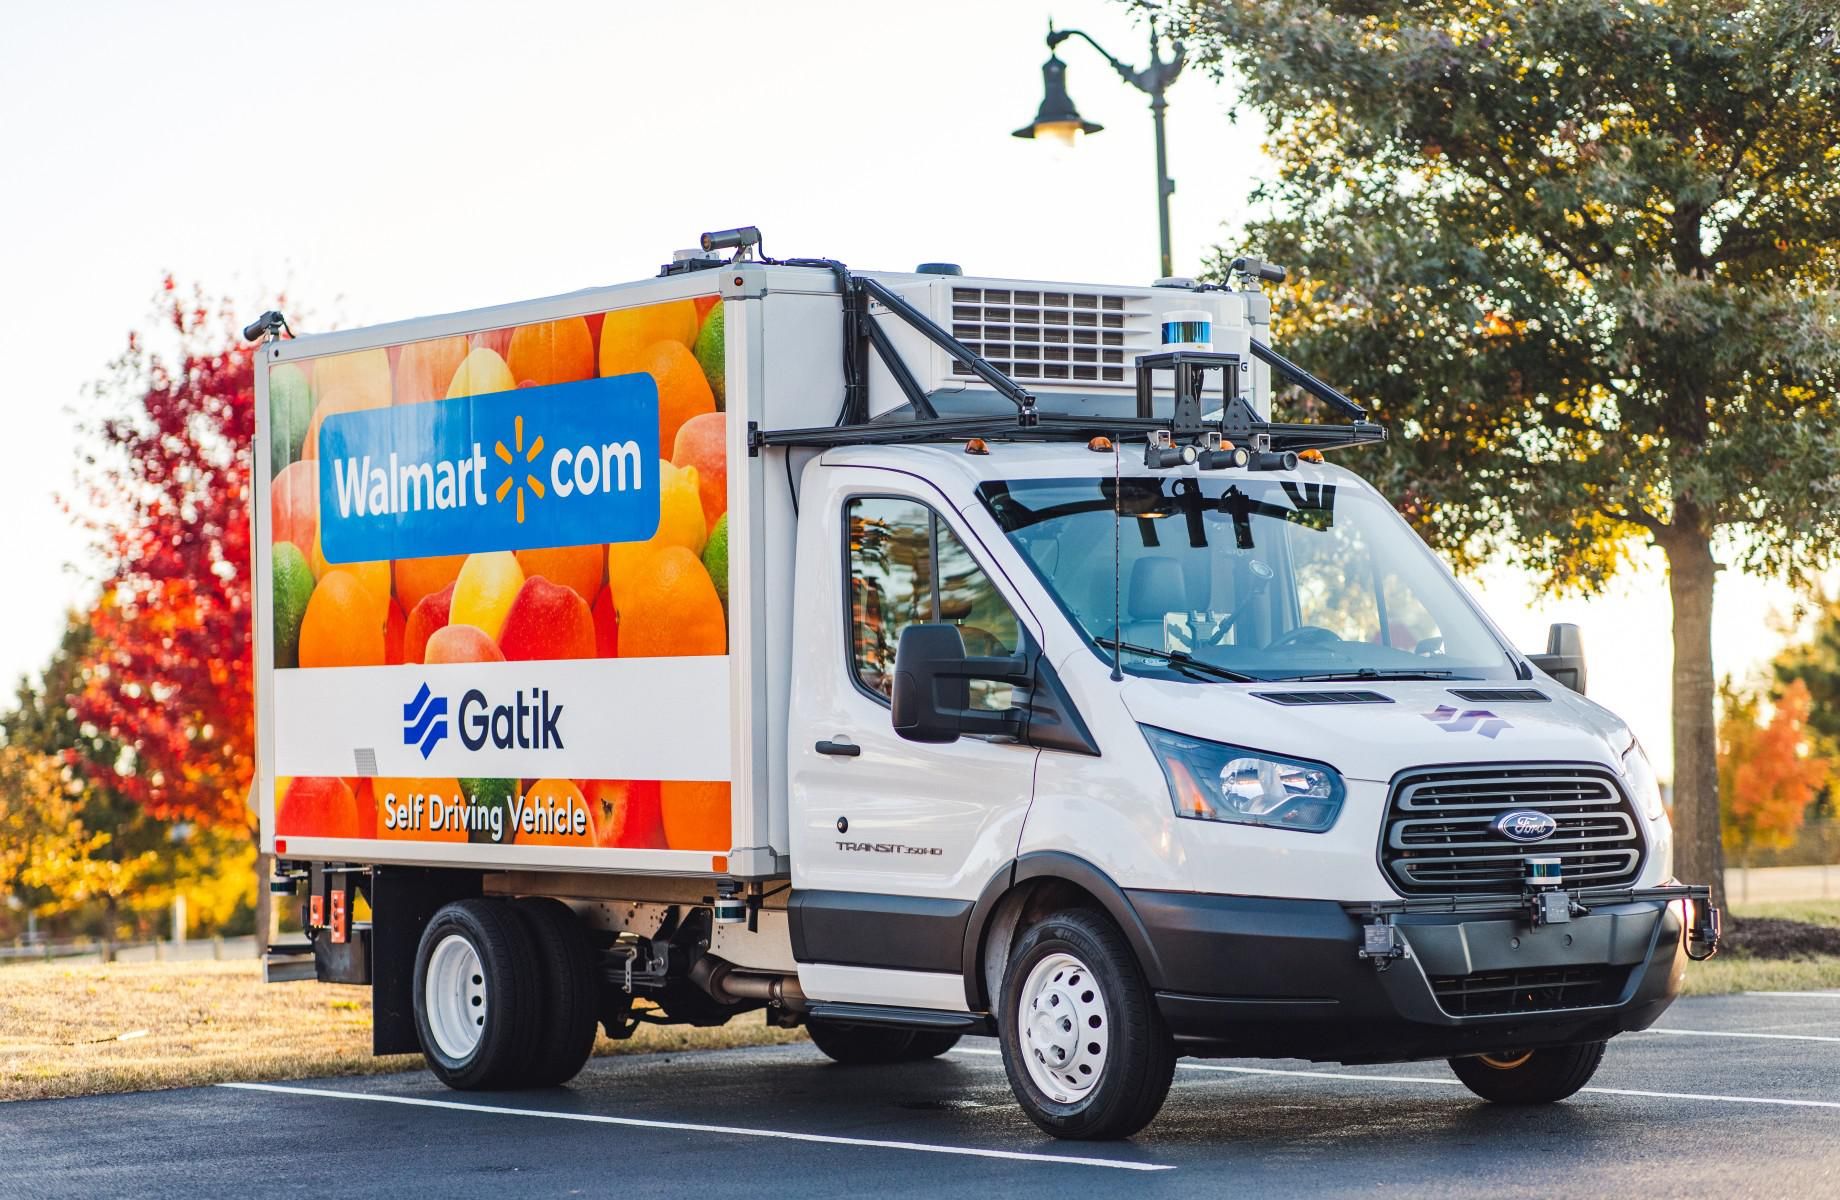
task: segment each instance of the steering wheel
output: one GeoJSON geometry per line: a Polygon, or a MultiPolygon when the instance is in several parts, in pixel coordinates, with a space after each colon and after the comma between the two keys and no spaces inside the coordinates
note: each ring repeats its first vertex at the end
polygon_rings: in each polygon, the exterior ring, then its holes
{"type": "Polygon", "coordinates": [[[1265,649],[1279,649],[1293,646],[1334,643],[1339,643],[1344,640],[1335,632],[1324,627],[1312,625],[1300,625],[1279,635],[1266,644],[1265,649]]]}

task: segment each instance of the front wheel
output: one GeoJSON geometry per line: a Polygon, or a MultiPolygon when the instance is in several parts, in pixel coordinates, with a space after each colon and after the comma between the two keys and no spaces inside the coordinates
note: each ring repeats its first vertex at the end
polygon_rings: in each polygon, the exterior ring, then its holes
{"type": "Polygon", "coordinates": [[[1456,1075],[1475,1095],[1494,1103],[1513,1105],[1549,1104],[1570,1097],[1588,1083],[1602,1060],[1606,1042],[1591,1043],[1449,1059],[1449,1065],[1456,1075]]]}
{"type": "Polygon", "coordinates": [[[1146,1126],[1160,1110],[1172,1080],[1176,1054],[1148,984],[1122,933],[1101,913],[1073,909],[1038,920],[1019,937],[1004,974],[999,1036],[1010,1085],[1028,1116],[1048,1134],[1071,1139],[1126,1138],[1146,1126]]]}

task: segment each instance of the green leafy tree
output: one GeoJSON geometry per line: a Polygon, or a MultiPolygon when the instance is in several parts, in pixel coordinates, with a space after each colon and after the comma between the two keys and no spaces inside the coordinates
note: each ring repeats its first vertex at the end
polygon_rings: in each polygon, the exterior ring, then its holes
{"type": "Polygon", "coordinates": [[[1464,566],[1505,550],[1561,588],[1599,589],[1644,541],[1666,554],[1672,605],[1674,788],[1681,877],[1722,887],[1710,616],[1720,562],[1795,577],[1829,559],[1840,533],[1840,57],[1836,9],[1799,0],[1527,0],[1192,0],[1169,6],[1207,60],[1241,80],[1245,100],[1268,120],[1278,177],[1255,196],[1267,217],[1250,223],[1244,247],[1293,268],[1279,298],[1279,332],[1295,354],[1372,405],[1396,439],[1364,464],[1428,539],[1464,566]]]}
{"type": "Polygon", "coordinates": [[[1772,662],[1777,694],[1798,680],[1808,689],[1812,702],[1807,724],[1820,741],[1823,752],[1831,757],[1840,753],[1840,594],[1816,596],[1818,614],[1810,639],[1787,646],[1772,662]]]}

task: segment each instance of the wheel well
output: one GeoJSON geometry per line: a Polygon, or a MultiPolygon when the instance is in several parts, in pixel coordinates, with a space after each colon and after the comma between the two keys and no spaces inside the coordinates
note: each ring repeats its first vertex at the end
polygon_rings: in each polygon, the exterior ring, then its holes
{"type": "Polygon", "coordinates": [[[1012,886],[997,902],[981,933],[977,962],[979,967],[974,1007],[991,1008],[998,995],[1009,948],[1017,931],[1033,921],[1054,912],[1072,909],[1087,909],[1109,915],[1106,907],[1092,892],[1065,878],[1043,876],[1024,880],[1012,886]]]}

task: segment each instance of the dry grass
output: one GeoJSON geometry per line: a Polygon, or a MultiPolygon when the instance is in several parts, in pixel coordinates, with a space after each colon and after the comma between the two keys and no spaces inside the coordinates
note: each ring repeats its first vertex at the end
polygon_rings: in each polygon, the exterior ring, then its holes
{"type": "Polygon", "coordinates": [[[1748,991],[1803,991],[1840,988],[1840,956],[1821,956],[1805,959],[1774,960],[1721,955],[1702,963],[1689,963],[1683,991],[1687,995],[1717,995],[1748,991]]]}
{"type": "MultiPolygon", "coordinates": [[[[419,1069],[420,1056],[370,1056],[370,997],[368,988],[304,983],[265,985],[255,961],[169,964],[27,965],[0,968],[0,1101],[192,1086],[235,1080],[277,1080],[419,1069]]],[[[802,1032],[772,1029],[755,1013],[716,1029],[643,1026],[626,1042],[600,1038],[596,1054],[702,1049],[800,1040],[802,1032]]]]}

